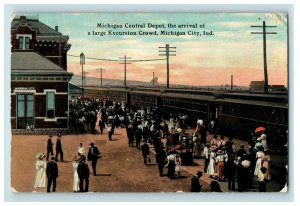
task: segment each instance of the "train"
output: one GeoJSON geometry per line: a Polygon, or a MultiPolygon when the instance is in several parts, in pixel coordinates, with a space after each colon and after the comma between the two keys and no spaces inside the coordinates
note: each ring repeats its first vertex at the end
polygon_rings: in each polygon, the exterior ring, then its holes
{"type": "Polygon", "coordinates": [[[213,120],[223,132],[228,134],[233,131],[242,139],[247,139],[249,135],[258,127],[265,127],[269,134],[276,137],[273,139],[287,138],[288,124],[288,93],[284,92],[278,93],[274,92],[266,94],[262,93],[255,93],[247,91],[215,90],[195,90],[185,89],[163,88],[144,88],[140,87],[122,88],[117,88],[105,87],[99,88],[88,87],[84,89],[84,95],[88,97],[99,98],[107,98],[114,101],[122,102],[126,105],[131,106],[146,107],[155,107],[159,109],[167,116],[171,114],[175,116],[182,115],[187,115],[189,118],[188,124],[193,127],[196,123],[197,119],[202,119],[208,122],[213,120]]]}

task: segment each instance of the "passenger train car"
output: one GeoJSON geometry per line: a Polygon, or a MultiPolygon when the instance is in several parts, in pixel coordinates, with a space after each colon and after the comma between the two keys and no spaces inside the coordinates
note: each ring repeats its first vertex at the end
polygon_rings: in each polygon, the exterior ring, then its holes
{"type": "Polygon", "coordinates": [[[87,97],[103,99],[108,99],[114,101],[120,102],[124,102],[126,106],[129,102],[130,104],[130,96],[129,89],[121,88],[112,88],[104,87],[100,88],[92,87],[88,87],[84,89],[84,96],[87,97]]]}
{"type": "Polygon", "coordinates": [[[218,111],[217,112],[217,118],[219,123],[223,128],[223,130],[227,130],[233,128],[235,128],[240,135],[245,135],[245,136],[239,138],[246,138],[246,134],[243,134],[243,132],[250,131],[254,132],[255,128],[260,127],[265,127],[268,132],[271,136],[279,131],[282,133],[286,133],[288,126],[288,94],[264,94],[242,93],[222,93],[214,102],[218,111]]]}
{"type": "Polygon", "coordinates": [[[195,126],[198,118],[206,120],[212,119],[215,111],[215,106],[213,102],[216,97],[217,93],[213,92],[201,91],[188,90],[176,89],[167,89],[162,95],[162,108],[165,113],[167,113],[176,115],[180,114],[184,115],[188,115],[191,126],[195,126]]]}
{"type": "Polygon", "coordinates": [[[135,106],[147,108],[147,107],[154,108],[161,108],[162,103],[161,92],[160,90],[131,90],[130,93],[130,97],[131,99],[130,104],[131,106],[135,106]]]}
{"type": "Polygon", "coordinates": [[[85,88],[85,95],[90,97],[103,98],[108,98],[115,101],[122,101],[127,105],[142,107],[155,107],[160,109],[166,114],[172,114],[176,116],[180,115],[186,115],[190,118],[191,126],[195,126],[196,120],[200,118],[207,121],[214,120],[225,134],[229,132],[233,129],[238,133],[239,138],[246,139],[251,132],[254,132],[255,128],[261,126],[265,127],[269,134],[273,132],[278,134],[278,130],[283,136],[287,136],[286,132],[288,129],[288,97],[287,93],[272,93],[268,94],[243,92],[233,92],[221,90],[198,90],[176,89],[148,88],[85,88]]]}

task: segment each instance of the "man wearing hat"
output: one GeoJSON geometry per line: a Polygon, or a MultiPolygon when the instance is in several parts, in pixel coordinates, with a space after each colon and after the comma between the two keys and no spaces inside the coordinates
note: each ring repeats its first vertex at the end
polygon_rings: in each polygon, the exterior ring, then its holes
{"type": "Polygon", "coordinates": [[[144,163],[147,167],[148,165],[148,160],[150,164],[150,158],[149,156],[150,152],[148,143],[147,143],[144,139],[143,144],[141,147],[143,157],[144,161],[144,163]]]}
{"type": "Polygon", "coordinates": [[[52,192],[55,192],[56,190],[56,179],[58,176],[58,167],[56,162],[54,161],[55,157],[51,155],[50,160],[47,164],[46,170],[46,174],[48,179],[47,190],[47,192],[50,192],[51,186],[53,182],[52,192]]]}
{"type": "Polygon", "coordinates": [[[61,141],[61,136],[60,134],[56,135],[58,136],[56,143],[56,154],[55,161],[58,161],[58,155],[60,155],[60,159],[62,163],[63,161],[63,153],[61,141]]]}
{"type": "Polygon", "coordinates": [[[90,171],[88,166],[89,165],[85,163],[86,158],[85,158],[84,154],[80,159],[78,164],[77,171],[79,179],[79,182],[80,192],[88,192],[89,184],[89,175],[90,171]],[[84,184],[85,181],[85,187],[83,186],[84,184]]]}
{"type": "Polygon", "coordinates": [[[161,178],[163,175],[163,171],[165,162],[167,157],[166,153],[163,148],[163,146],[161,146],[160,149],[156,150],[156,156],[155,154],[157,164],[158,166],[158,168],[160,176],[161,178]]]}
{"type": "Polygon", "coordinates": [[[241,143],[240,148],[237,152],[237,157],[241,157],[245,154],[247,154],[246,150],[244,148],[244,144],[242,144],[241,143]]]}
{"type": "Polygon", "coordinates": [[[88,156],[88,160],[91,161],[92,165],[93,173],[95,177],[96,175],[96,167],[98,158],[102,157],[100,155],[100,153],[98,149],[96,145],[95,147],[95,145],[93,142],[91,143],[90,144],[91,147],[89,149],[88,156]]]}
{"type": "Polygon", "coordinates": [[[198,171],[196,175],[192,178],[191,183],[191,192],[199,192],[201,191],[201,187],[202,187],[199,180],[202,175],[202,172],[200,171],[198,171]]]}
{"type": "Polygon", "coordinates": [[[50,134],[48,135],[47,146],[47,155],[46,159],[48,162],[49,158],[49,153],[52,157],[53,155],[53,150],[52,135],[50,134]]]}

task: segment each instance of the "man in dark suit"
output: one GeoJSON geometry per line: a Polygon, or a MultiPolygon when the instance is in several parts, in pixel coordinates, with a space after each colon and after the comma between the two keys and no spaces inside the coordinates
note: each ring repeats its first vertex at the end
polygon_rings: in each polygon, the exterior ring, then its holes
{"type": "Polygon", "coordinates": [[[159,147],[161,148],[157,150],[156,153],[156,161],[158,166],[160,177],[164,176],[163,175],[163,171],[165,162],[167,157],[166,153],[163,148],[164,147],[159,147]]]}
{"type": "Polygon", "coordinates": [[[148,143],[144,140],[144,143],[141,147],[143,157],[144,161],[144,163],[147,167],[148,165],[148,160],[150,160],[149,153],[150,155],[150,151],[148,143]]]}
{"type": "Polygon", "coordinates": [[[57,163],[53,160],[55,159],[53,155],[52,157],[51,155],[50,160],[47,164],[46,173],[48,180],[47,188],[47,192],[50,192],[51,186],[53,182],[52,192],[55,192],[56,190],[56,179],[58,176],[58,168],[57,163]]]}
{"type": "Polygon", "coordinates": [[[63,153],[61,141],[61,137],[59,134],[56,142],[56,154],[55,161],[58,161],[58,155],[60,155],[60,159],[62,163],[63,161],[63,153]]]}
{"type": "Polygon", "coordinates": [[[90,171],[88,165],[85,161],[86,160],[85,156],[82,156],[79,162],[77,169],[77,171],[80,182],[79,181],[80,192],[88,192],[89,184],[89,175],[90,171]],[[85,181],[85,189],[83,189],[83,187],[84,183],[85,181]]]}
{"type": "Polygon", "coordinates": [[[53,155],[53,150],[52,135],[50,134],[48,135],[47,146],[47,155],[46,159],[48,162],[49,158],[49,153],[52,157],[53,155]]]}
{"type": "Polygon", "coordinates": [[[191,181],[191,192],[199,192],[201,191],[201,187],[200,182],[199,180],[202,175],[202,172],[200,171],[198,171],[196,175],[196,176],[193,177],[191,181]]]}
{"type": "Polygon", "coordinates": [[[100,153],[98,149],[96,145],[95,147],[95,145],[93,142],[91,143],[90,144],[91,147],[89,149],[88,156],[88,160],[91,161],[92,165],[93,173],[95,177],[96,175],[96,167],[98,158],[102,157],[100,155],[100,153]]]}

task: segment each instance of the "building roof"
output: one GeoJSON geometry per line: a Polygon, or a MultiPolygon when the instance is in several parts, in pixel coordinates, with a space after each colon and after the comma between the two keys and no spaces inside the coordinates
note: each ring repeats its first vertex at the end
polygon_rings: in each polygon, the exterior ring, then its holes
{"type": "Polygon", "coordinates": [[[59,75],[72,75],[69,73],[61,67],[44,57],[38,53],[34,52],[25,51],[23,52],[12,52],[11,57],[11,74],[22,74],[26,75],[31,74],[44,74],[48,75],[52,74],[59,75]]]}
{"type": "Polygon", "coordinates": [[[11,28],[13,28],[17,27],[20,23],[25,22],[26,22],[31,26],[37,29],[38,35],[53,36],[58,36],[62,35],[61,33],[52,28],[41,22],[37,19],[25,19],[15,18],[11,23],[11,28]]]}

